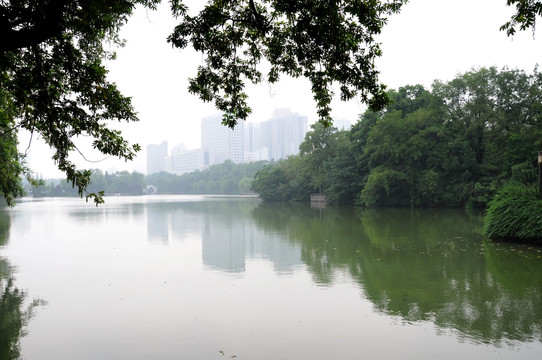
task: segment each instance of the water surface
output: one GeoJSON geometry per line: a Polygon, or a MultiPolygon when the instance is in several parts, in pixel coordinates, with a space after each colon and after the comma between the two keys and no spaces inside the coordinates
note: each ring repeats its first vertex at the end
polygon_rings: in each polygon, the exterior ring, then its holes
{"type": "MultiPolygon", "coordinates": [[[[450,359],[465,358],[488,359],[540,359],[542,355],[542,248],[494,243],[481,237],[481,214],[459,210],[423,210],[401,209],[357,210],[350,208],[312,208],[308,205],[265,204],[253,198],[178,196],[147,197],[114,197],[98,208],[79,199],[52,199],[22,202],[13,209],[0,212],[0,277],[3,284],[13,279],[12,288],[25,290],[19,313],[19,328],[28,334],[15,338],[24,359],[269,359],[450,359]]],[[[0,349],[5,346],[7,332],[1,332],[0,349]]]]}

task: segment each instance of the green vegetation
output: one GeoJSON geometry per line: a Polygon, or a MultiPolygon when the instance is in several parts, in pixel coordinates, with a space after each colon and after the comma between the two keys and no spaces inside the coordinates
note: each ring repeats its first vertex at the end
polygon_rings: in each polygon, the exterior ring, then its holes
{"type": "Polygon", "coordinates": [[[460,75],[448,82],[435,81],[430,92],[420,85],[408,86],[388,92],[391,103],[381,112],[366,111],[349,131],[341,131],[315,124],[301,145],[299,155],[269,166],[257,174],[252,187],[264,200],[307,201],[310,193],[323,192],[331,202],[352,203],[368,207],[381,206],[456,206],[485,207],[499,189],[513,178],[532,178],[537,151],[542,148],[542,74],[535,70],[532,75],[519,70],[481,68],[460,75]]]}
{"type": "MultiPolygon", "coordinates": [[[[143,180],[144,175],[137,172],[128,173],[127,171],[117,172],[110,174],[106,172],[104,173],[98,169],[93,169],[88,190],[97,193],[102,192],[102,196],[105,194],[141,195],[145,185],[143,180]]],[[[28,187],[27,190],[34,197],[70,197],[79,195],[69,182],[64,179],[50,179],[42,182],[44,183],[37,187],[28,187]]]]}
{"type": "Polygon", "coordinates": [[[367,1],[353,0],[342,2],[314,0],[294,1],[271,1],[236,0],[232,1],[209,1],[196,16],[190,16],[181,1],[172,1],[172,11],[182,20],[168,40],[176,47],[184,49],[190,42],[196,51],[201,51],[204,56],[204,65],[199,67],[196,77],[190,79],[189,90],[205,101],[213,101],[218,109],[224,113],[223,124],[233,127],[239,119],[245,120],[251,110],[246,101],[247,95],[244,90],[246,80],[255,83],[267,82],[275,83],[283,73],[293,77],[306,77],[310,82],[320,122],[330,125],[330,104],[334,94],[330,86],[334,83],[340,85],[340,100],[347,100],[359,95],[362,101],[375,110],[381,109],[387,102],[385,86],[379,83],[374,61],[381,53],[380,46],[375,40],[390,15],[398,12],[406,0],[367,1]],[[269,65],[267,74],[263,75],[258,66],[264,58],[269,65]]]}
{"type": "MultiPolygon", "coordinates": [[[[163,172],[145,176],[140,173],[123,171],[110,174],[97,169],[92,170],[91,182],[88,187],[89,191],[96,192],[103,192],[102,196],[108,194],[135,195],[143,195],[145,186],[150,185],[155,186],[159,194],[214,194],[235,195],[252,193],[250,184],[256,172],[264,167],[265,162],[259,162],[243,164],[235,164],[230,161],[221,164],[212,166],[207,169],[184,174],[180,176],[163,172]]],[[[45,180],[43,185],[26,189],[35,197],[69,197],[78,196],[77,191],[66,181],[61,179],[45,180]]]]}
{"type": "Polygon", "coordinates": [[[22,196],[24,193],[19,176],[23,171],[23,163],[17,150],[17,138],[15,133],[9,131],[15,124],[12,113],[13,106],[6,91],[0,86],[0,192],[7,203],[11,205],[15,198],[22,196]]]}
{"type": "Polygon", "coordinates": [[[266,164],[263,161],[243,164],[235,164],[229,160],[221,164],[214,165],[204,170],[187,173],[180,176],[163,172],[146,176],[143,182],[156,186],[160,194],[217,194],[234,195],[252,193],[249,185],[256,172],[261,169],[266,164]]]}
{"type": "Polygon", "coordinates": [[[502,239],[524,241],[542,241],[542,200],[540,196],[538,187],[519,184],[509,184],[501,189],[490,202],[487,211],[484,224],[484,234],[493,239],[502,239]]]}

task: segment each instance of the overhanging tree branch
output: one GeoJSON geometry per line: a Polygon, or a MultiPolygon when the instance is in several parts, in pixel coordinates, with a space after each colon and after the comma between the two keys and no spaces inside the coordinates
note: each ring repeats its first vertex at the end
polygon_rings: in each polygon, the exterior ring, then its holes
{"type": "Polygon", "coordinates": [[[34,7],[22,9],[12,9],[9,12],[4,5],[0,12],[0,52],[11,51],[29,47],[40,44],[48,40],[61,36],[65,26],[63,19],[68,0],[50,0],[48,1],[37,1],[34,7]]]}

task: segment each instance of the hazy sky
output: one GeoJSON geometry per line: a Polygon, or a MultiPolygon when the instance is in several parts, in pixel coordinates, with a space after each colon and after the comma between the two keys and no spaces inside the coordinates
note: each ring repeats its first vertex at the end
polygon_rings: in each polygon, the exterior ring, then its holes
{"type": "MultiPolygon", "coordinates": [[[[490,66],[517,68],[531,72],[542,58],[542,47],[539,37],[534,37],[531,31],[521,33],[510,39],[498,29],[513,14],[513,9],[506,6],[506,0],[410,0],[399,13],[390,18],[381,35],[383,55],[377,62],[381,82],[394,89],[407,84],[421,84],[429,88],[435,79],[450,81],[455,75],[477,67],[490,66]]],[[[173,48],[165,41],[175,24],[166,5],[155,12],[138,9],[120,34],[128,42],[125,47],[117,50],[117,60],[108,64],[110,79],[116,83],[124,94],[131,97],[141,120],[137,123],[116,125],[130,142],[139,144],[144,148],[134,163],[125,163],[115,158],[96,163],[85,162],[79,155],[74,154],[77,165],[83,168],[98,167],[108,169],[145,171],[146,145],[167,140],[170,148],[182,142],[188,149],[200,147],[200,118],[218,113],[211,104],[203,102],[187,92],[188,78],[195,74],[197,66],[202,63],[202,57],[191,49],[179,50],[173,48]]],[[[316,122],[317,117],[308,80],[283,78],[277,85],[262,84],[248,87],[249,102],[253,112],[248,121],[263,121],[269,119],[275,108],[288,108],[308,117],[310,123],[316,122]]],[[[28,161],[31,168],[45,177],[63,177],[55,170],[50,150],[37,139],[33,139],[28,161]]],[[[343,103],[338,100],[333,103],[333,117],[345,118],[353,122],[366,107],[356,101],[343,103]]],[[[91,160],[101,160],[105,156],[89,150],[84,155],[91,160]]],[[[21,134],[21,151],[27,148],[28,138],[21,134]]],[[[187,1],[197,4],[203,1],[187,1]]],[[[80,148],[86,148],[83,140],[80,148]]]]}

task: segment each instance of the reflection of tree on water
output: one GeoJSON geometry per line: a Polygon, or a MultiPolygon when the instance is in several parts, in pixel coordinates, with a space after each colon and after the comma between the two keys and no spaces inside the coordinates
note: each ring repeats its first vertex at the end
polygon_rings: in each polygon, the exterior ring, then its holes
{"type": "MultiPolygon", "coordinates": [[[[26,294],[14,286],[14,280],[12,274],[12,268],[6,259],[0,257],[0,359],[7,360],[18,359],[20,355],[20,347],[19,342],[21,337],[25,335],[25,328],[32,315],[32,311],[34,307],[45,303],[40,300],[35,300],[25,308],[25,304],[26,294]]],[[[0,209],[0,246],[5,245],[8,239],[10,223],[9,215],[0,209]]]]}
{"type": "MultiPolygon", "coordinates": [[[[24,335],[22,330],[24,325],[25,317],[21,315],[21,310],[25,295],[13,286],[13,279],[10,277],[6,277],[2,274],[0,277],[0,359],[16,359],[20,356],[19,341],[20,337],[24,335]]],[[[0,262],[5,261],[0,258],[0,262]]]]}
{"type": "Polygon", "coordinates": [[[359,265],[355,258],[359,234],[359,222],[352,218],[353,214],[350,209],[334,208],[321,209],[317,208],[311,208],[302,204],[263,203],[252,212],[258,226],[265,232],[271,232],[281,234],[286,240],[301,245],[301,260],[309,267],[315,282],[321,285],[332,284],[336,270],[349,269],[351,273],[355,274],[359,265]]]}
{"type": "Polygon", "coordinates": [[[511,340],[530,341],[542,341],[542,266],[537,249],[499,250],[503,247],[483,241],[477,233],[481,227],[479,215],[466,213],[459,210],[431,210],[385,209],[355,212],[350,209],[330,208],[322,210],[297,205],[263,204],[252,213],[261,227],[285,232],[289,240],[301,244],[302,258],[313,273],[316,282],[331,284],[338,270],[347,270],[362,287],[366,296],[378,310],[387,314],[400,316],[406,321],[431,321],[441,328],[457,330],[460,335],[478,342],[498,343],[511,340]]]}

